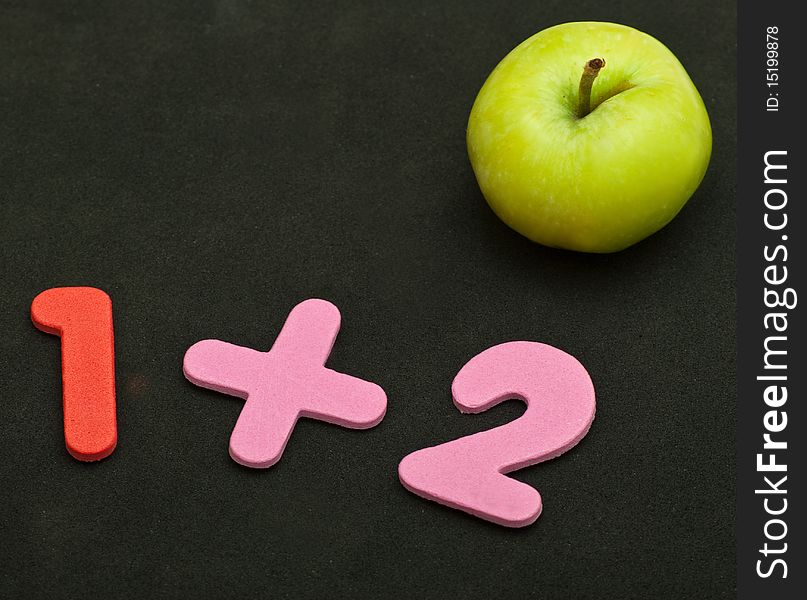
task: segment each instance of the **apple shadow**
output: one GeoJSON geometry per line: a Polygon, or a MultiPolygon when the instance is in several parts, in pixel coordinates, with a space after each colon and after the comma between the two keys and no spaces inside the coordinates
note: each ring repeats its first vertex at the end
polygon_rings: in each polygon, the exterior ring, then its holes
{"type": "Polygon", "coordinates": [[[662,267],[669,258],[687,249],[687,236],[693,235],[693,212],[712,194],[707,179],[675,218],[660,230],[632,246],[618,252],[602,254],[580,252],[548,247],[532,241],[512,229],[499,219],[487,203],[472,175],[466,182],[462,200],[467,203],[466,208],[484,245],[499,258],[527,273],[537,273],[562,280],[586,277],[589,281],[588,285],[603,283],[603,291],[609,288],[608,282],[623,277],[633,278],[638,272],[645,276],[662,267]]]}

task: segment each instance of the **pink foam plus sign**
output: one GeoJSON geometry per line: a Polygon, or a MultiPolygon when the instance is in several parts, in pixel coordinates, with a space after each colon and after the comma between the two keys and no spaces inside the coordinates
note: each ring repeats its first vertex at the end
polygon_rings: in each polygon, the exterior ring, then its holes
{"type": "Polygon", "coordinates": [[[270,351],[263,352],[215,340],[203,340],[188,348],[184,360],[184,374],[193,384],[247,399],[231,435],[229,450],[231,457],[237,462],[248,467],[269,468],[279,460],[298,418],[308,417],[356,429],[370,428],[381,422],[386,410],[386,395],[380,386],[324,367],[339,330],[341,318],[337,307],[325,300],[309,299],[293,308],[270,351]]]}

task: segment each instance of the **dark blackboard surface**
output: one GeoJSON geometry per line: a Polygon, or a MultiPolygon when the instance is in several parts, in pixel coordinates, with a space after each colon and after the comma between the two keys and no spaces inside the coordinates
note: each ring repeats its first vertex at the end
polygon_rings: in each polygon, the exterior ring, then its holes
{"type": "Polygon", "coordinates": [[[735,8],[733,2],[559,1],[547,2],[224,2],[2,2],[0,13],[0,597],[67,598],[724,598],[734,594],[735,183],[735,8]],[[541,248],[516,235],[494,217],[479,193],[465,153],[464,129],[473,98],[491,69],[514,46],[539,29],[570,20],[608,20],[629,24],[662,39],[684,63],[710,109],[715,141],[711,168],[692,201],[668,228],[616,256],[587,256],[541,248]],[[545,508],[537,524],[523,530],[505,529],[419,499],[398,484],[395,465],[409,451],[510,421],[524,410],[516,401],[476,416],[460,414],[450,401],[450,380],[467,359],[495,343],[529,338],[558,346],[577,357],[589,370],[598,392],[598,415],[588,436],[569,454],[516,475],[543,492],[545,508]],[[340,306],[344,323],[328,366],[380,383],[390,396],[387,417],[377,428],[360,433],[309,420],[298,423],[282,461],[267,472],[242,469],[227,456],[227,440],[243,402],[191,386],[181,374],[181,357],[191,343],[209,337],[267,349],[293,304],[308,297],[325,297],[340,306]],[[33,328],[27,310],[38,291],[63,284],[103,287],[114,300],[120,443],[112,457],[91,466],[72,460],[63,449],[58,340],[33,328]]]}

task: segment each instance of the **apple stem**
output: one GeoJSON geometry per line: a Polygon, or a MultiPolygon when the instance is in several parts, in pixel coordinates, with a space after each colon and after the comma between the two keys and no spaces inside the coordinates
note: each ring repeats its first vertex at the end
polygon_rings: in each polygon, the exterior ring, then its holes
{"type": "Polygon", "coordinates": [[[601,58],[595,58],[590,60],[585,64],[579,87],[578,114],[578,118],[583,118],[591,112],[590,103],[592,86],[601,69],[605,67],[605,60],[601,58]]]}

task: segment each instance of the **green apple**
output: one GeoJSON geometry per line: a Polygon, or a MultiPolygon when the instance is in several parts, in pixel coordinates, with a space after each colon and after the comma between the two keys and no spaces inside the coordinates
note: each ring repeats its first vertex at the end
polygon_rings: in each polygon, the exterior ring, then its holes
{"type": "Polygon", "coordinates": [[[532,240],[553,247],[600,253],[619,251],[656,232],[674,218],[699,185],[709,164],[712,137],[709,119],[701,97],[682,65],[661,42],[635,29],[614,23],[581,22],[561,24],[542,31],[520,44],[499,63],[480,90],[470,115],[467,133],[468,152],[479,186],[492,209],[507,225],[532,240]]]}

